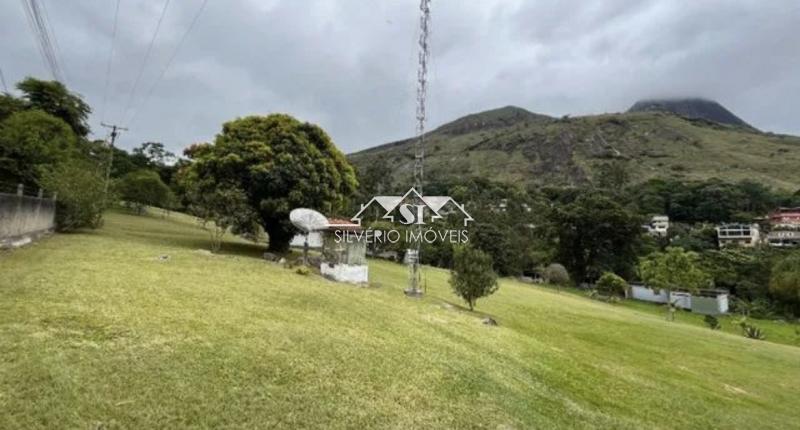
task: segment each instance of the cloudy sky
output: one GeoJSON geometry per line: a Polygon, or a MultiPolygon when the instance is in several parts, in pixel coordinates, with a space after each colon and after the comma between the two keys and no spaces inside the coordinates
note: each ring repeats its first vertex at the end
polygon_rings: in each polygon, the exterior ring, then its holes
{"type": "MultiPolygon", "coordinates": [[[[118,140],[121,147],[130,148],[144,141],[160,141],[176,152],[194,142],[212,140],[224,121],[243,115],[282,112],[322,125],[345,153],[413,135],[418,5],[416,0],[210,0],[176,55],[176,48],[203,0],[171,0],[147,62],[145,56],[164,6],[164,0],[121,0],[109,89],[105,93],[115,0],[39,0],[45,7],[69,88],[83,95],[94,108],[91,124],[97,137],[105,136],[100,120],[127,125],[131,129],[118,140]]],[[[429,113],[434,126],[473,112],[512,104],[549,115],[576,115],[623,111],[639,98],[666,96],[700,96],[714,99],[760,129],[800,135],[800,5],[797,1],[631,0],[568,1],[562,0],[433,0],[429,113]]],[[[27,75],[49,78],[20,0],[0,0],[0,67],[9,86],[27,75]]]]}

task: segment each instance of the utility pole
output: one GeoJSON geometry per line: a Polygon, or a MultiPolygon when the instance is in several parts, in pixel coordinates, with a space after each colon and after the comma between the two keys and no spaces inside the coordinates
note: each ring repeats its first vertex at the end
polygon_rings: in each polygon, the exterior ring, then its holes
{"type": "Polygon", "coordinates": [[[106,177],[104,189],[104,193],[107,197],[109,185],[111,170],[113,162],[114,153],[113,151],[116,138],[119,134],[118,131],[128,131],[127,128],[120,127],[116,125],[112,125],[106,124],[101,122],[101,126],[111,129],[109,147],[109,157],[106,172],[106,177]]]}

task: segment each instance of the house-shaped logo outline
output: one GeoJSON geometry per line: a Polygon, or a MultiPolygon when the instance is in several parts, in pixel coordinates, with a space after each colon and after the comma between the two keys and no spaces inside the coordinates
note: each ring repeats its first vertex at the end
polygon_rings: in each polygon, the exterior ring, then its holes
{"type": "Polygon", "coordinates": [[[433,214],[431,220],[433,221],[444,218],[439,211],[449,203],[452,203],[464,216],[464,226],[466,227],[468,223],[475,220],[465,210],[464,205],[460,204],[448,196],[422,196],[412,187],[402,196],[375,196],[369,202],[361,205],[361,208],[357,214],[351,218],[354,223],[360,225],[364,213],[373,203],[377,202],[385,211],[383,218],[388,220],[394,223],[394,217],[391,213],[410,195],[415,196],[424,203],[433,214]]]}

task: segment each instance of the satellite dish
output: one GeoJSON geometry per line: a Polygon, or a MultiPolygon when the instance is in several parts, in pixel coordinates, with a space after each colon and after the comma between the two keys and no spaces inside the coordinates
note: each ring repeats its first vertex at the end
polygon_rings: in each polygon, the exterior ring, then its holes
{"type": "Polygon", "coordinates": [[[327,228],[329,224],[327,218],[320,213],[311,209],[303,208],[298,208],[291,211],[289,215],[290,221],[294,226],[305,233],[305,239],[303,253],[303,261],[304,265],[308,265],[308,239],[309,233],[327,228]]]}
{"type": "Polygon", "coordinates": [[[289,217],[292,224],[306,234],[315,231],[322,230],[328,227],[328,221],[326,217],[320,213],[311,209],[303,208],[297,208],[290,212],[289,217]]]}

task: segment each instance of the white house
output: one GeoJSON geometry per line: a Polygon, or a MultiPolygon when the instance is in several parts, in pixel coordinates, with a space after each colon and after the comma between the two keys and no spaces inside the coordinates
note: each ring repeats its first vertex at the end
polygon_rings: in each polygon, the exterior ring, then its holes
{"type": "MultiPolygon", "coordinates": [[[[723,290],[701,290],[694,294],[683,291],[672,291],[670,299],[675,306],[682,309],[690,310],[694,313],[715,315],[727,313],[729,308],[728,292],[723,290]]],[[[631,297],[638,300],[659,303],[667,303],[667,292],[663,290],[656,291],[644,285],[631,284],[631,297]]]]}
{"type": "Polygon", "coordinates": [[[647,233],[652,236],[663,237],[667,236],[670,224],[669,217],[666,215],[654,215],[651,219],[649,223],[643,226],[647,233]]]}
{"type": "Polygon", "coordinates": [[[721,225],[716,228],[719,247],[722,248],[730,246],[754,247],[760,243],[761,237],[760,226],[757,224],[742,224],[736,223],[734,224],[725,224],[721,225]]]}

